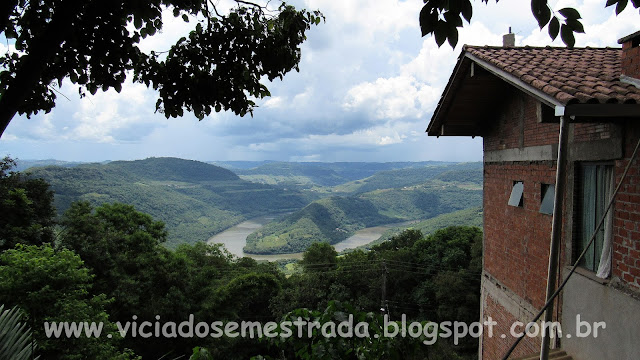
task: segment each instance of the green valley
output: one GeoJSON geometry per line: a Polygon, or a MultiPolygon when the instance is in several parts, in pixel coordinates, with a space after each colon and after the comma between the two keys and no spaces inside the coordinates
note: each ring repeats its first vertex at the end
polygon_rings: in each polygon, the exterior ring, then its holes
{"type": "Polygon", "coordinates": [[[333,244],[346,239],[362,228],[415,220],[423,220],[477,206],[481,204],[482,163],[460,163],[456,164],[435,162],[409,163],[299,163],[277,162],[217,162],[225,168],[208,163],[174,158],[150,158],[143,160],[85,164],[48,161],[31,163],[35,165],[51,162],[57,166],[34,167],[28,170],[32,177],[42,178],[50,184],[55,193],[55,205],[60,215],[75,201],[86,201],[93,205],[118,202],[132,205],[166,224],[168,232],[167,246],[205,241],[214,235],[241,222],[258,216],[291,213],[267,225],[247,237],[245,252],[256,254],[281,254],[303,252],[311,243],[322,242],[333,244]]]}
{"type": "Polygon", "coordinates": [[[84,164],[69,168],[54,166],[28,169],[30,176],[45,179],[55,192],[55,205],[60,214],[68,209],[73,201],[82,200],[94,205],[117,202],[134,205],[138,209],[166,223],[169,234],[167,245],[172,247],[180,243],[193,243],[206,240],[213,235],[248,218],[262,215],[296,210],[310,202],[307,196],[299,192],[285,190],[271,186],[248,182],[241,179],[231,171],[212,165],[195,161],[172,158],[150,158],[145,160],[112,162],[105,164],[84,164]]]}
{"type": "MultiPolygon", "coordinates": [[[[304,208],[276,222],[268,224],[247,237],[247,245],[243,250],[248,253],[267,254],[301,252],[314,242],[336,243],[346,239],[356,231],[362,228],[411,220],[430,219],[440,215],[480,206],[482,201],[482,193],[478,178],[482,178],[481,164],[463,164],[458,165],[404,169],[385,172],[380,175],[375,175],[360,182],[369,188],[375,185],[387,186],[395,179],[405,179],[399,183],[408,185],[401,188],[384,188],[349,196],[341,197],[335,196],[315,201],[304,208]],[[450,175],[456,173],[466,181],[458,182],[450,175]],[[422,184],[416,185],[417,179],[422,179],[422,184]],[[464,167],[452,171],[452,167],[464,167]]],[[[345,188],[344,184],[335,188],[345,188]]],[[[467,223],[462,221],[458,225],[467,223]]]]}

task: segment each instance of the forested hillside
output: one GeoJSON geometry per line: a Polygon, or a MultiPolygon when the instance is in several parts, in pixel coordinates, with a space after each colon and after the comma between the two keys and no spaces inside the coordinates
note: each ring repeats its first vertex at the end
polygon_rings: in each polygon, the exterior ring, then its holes
{"type": "Polygon", "coordinates": [[[396,227],[389,229],[378,239],[366,245],[360,246],[359,249],[370,249],[389,240],[407,230],[413,230],[420,231],[423,235],[428,235],[433,233],[440,229],[452,226],[458,226],[462,225],[483,228],[483,214],[482,207],[473,207],[439,215],[435,217],[405,226],[396,227]]]}
{"type": "Polygon", "coordinates": [[[172,246],[181,243],[192,243],[205,240],[215,234],[248,218],[268,214],[293,211],[306,205],[310,200],[302,193],[244,181],[227,169],[200,162],[173,158],[151,158],[146,160],[128,161],[118,161],[105,164],[85,164],[70,168],[53,166],[29,169],[30,176],[45,179],[55,192],[55,204],[59,213],[64,212],[75,200],[85,200],[94,205],[105,203],[120,202],[134,205],[137,209],[150,214],[166,223],[169,234],[167,245],[172,246]]]}
{"type": "MultiPolygon", "coordinates": [[[[250,253],[267,254],[301,252],[314,242],[325,242],[333,244],[346,239],[358,230],[367,227],[419,219],[429,219],[441,214],[445,214],[472,207],[480,207],[482,200],[482,191],[464,188],[455,183],[448,184],[438,181],[408,188],[378,190],[350,197],[333,197],[316,201],[279,221],[267,225],[249,236],[244,251],[250,253]]],[[[462,222],[456,225],[466,224],[462,222]]]]}
{"type": "Polygon", "coordinates": [[[440,164],[384,171],[379,172],[367,178],[347,183],[333,188],[334,193],[357,194],[382,189],[397,188],[422,184],[430,180],[436,179],[447,182],[463,182],[482,183],[482,163],[475,162],[471,163],[450,164],[446,165],[440,164]]]}
{"type": "Polygon", "coordinates": [[[397,221],[397,219],[383,216],[371,201],[354,197],[332,197],[315,201],[304,208],[286,217],[280,221],[271,223],[247,237],[247,245],[244,249],[244,252],[262,254],[285,253],[303,252],[310,245],[317,242],[325,242],[333,244],[347,238],[359,229],[370,226],[397,221]]]}

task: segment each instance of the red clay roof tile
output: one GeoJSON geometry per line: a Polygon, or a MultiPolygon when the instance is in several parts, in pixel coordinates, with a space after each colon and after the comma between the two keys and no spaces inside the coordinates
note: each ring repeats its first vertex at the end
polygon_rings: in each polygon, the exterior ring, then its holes
{"type": "Polygon", "coordinates": [[[618,48],[585,48],[523,47],[513,47],[507,48],[483,46],[465,46],[465,51],[474,56],[493,65],[552,97],[564,104],[575,103],[640,103],[640,89],[620,80],[622,50],[618,48]]]}

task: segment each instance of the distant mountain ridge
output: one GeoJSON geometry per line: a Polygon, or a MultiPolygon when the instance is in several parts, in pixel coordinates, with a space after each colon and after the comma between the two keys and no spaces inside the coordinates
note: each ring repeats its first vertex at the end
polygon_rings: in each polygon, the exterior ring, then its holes
{"type": "Polygon", "coordinates": [[[167,157],[153,157],[142,160],[126,161],[114,161],[104,165],[107,168],[115,168],[120,171],[124,171],[145,178],[153,178],[157,180],[174,181],[216,181],[239,180],[239,177],[233,172],[227,169],[217,166],[198,161],[167,157]]]}
{"type": "Polygon", "coordinates": [[[219,165],[231,169],[242,178],[250,181],[276,185],[300,188],[309,188],[315,185],[330,187],[369,177],[383,171],[391,171],[410,168],[420,168],[428,166],[440,167],[450,165],[455,163],[430,161],[416,162],[296,162],[264,161],[266,162],[214,162],[219,165]]]}

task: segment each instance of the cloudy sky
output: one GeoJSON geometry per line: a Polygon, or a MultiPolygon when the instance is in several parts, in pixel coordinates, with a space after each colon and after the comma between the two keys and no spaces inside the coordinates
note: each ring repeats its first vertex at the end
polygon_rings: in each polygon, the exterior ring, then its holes
{"type": "MultiPolygon", "coordinates": [[[[454,50],[446,44],[439,49],[431,36],[422,39],[418,24],[418,15],[423,2],[419,0],[301,0],[290,2],[300,8],[319,9],[326,15],[326,23],[311,30],[302,51],[301,71],[267,84],[273,96],[262,101],[252,117],[238,117],[230,113],[217,113],[199,122],[192,114],[175,120],[154,113],[155,93],[139,84],[127,83],[120,94],[110,91],[79,99],[77,89],[67,81],[59,91],[67,97],[58,96],[56,108],[49,114],[14,118],[0,141],[0,154],[23,159],[56,159],[74,161],[130,160],[156,156],[171,156],[200,160],[366,161],[411,161],[434,160],[481,161],[482,147],[481,139],[427,137],[424,132],[463,45],[501,45],[502,35],[511,27],[516,36],[516,45],[544,46],[549,45],[562,46],[559,39],[552,43],[545,32],[539,30],[530,11],[530,1],[516,0],[485,3],[475,0],[473,21],[461,30],[459,45],[454,50]]],[[[618,46],[617,39],[638,30],[638,11],[630,7],[616,18],[612,8],[605,9],[603,0],[568,1],[551,1],[554,10],[573,5],[581,12],[586,33],[578,35],[576,46],[618,46]]],[[[171,43],[188,32],[190,25],[167,16],[163,33],[144,43],[143,50],[167,50],[171,43]]],[[[7,45],[0,43],[0,51],[6,51],[7,45]]]]}

